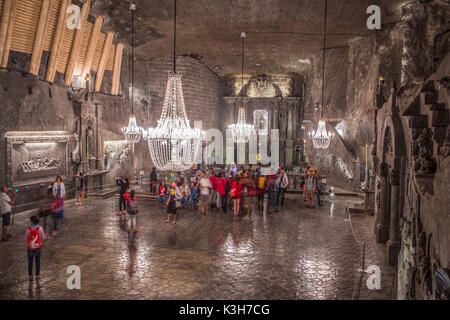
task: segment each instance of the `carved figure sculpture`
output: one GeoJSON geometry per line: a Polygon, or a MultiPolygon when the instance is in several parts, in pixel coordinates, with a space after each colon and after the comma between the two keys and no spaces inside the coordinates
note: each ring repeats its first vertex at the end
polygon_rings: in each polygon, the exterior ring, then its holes
{"type": "Polygon", "coordinates": [[[418,138],[417,140],[419,149],[419,155],[415,162],[414,169],[422,174],[432,174],[434,171],[434,161],[432,158],[432,151],[431,147],[432,145],[431,141],[432,133],[431,129],[426,128],[418,138]]]}

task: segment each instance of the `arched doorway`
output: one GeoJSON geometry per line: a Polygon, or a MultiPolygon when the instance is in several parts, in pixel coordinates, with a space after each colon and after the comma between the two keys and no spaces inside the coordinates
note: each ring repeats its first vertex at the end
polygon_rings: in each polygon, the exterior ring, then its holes
{"type": "Polygon", "coordinates": [[[376,184],[377,190],[376,189],[375,223],[374,227],[377,243],[386,243],[387,249],[387,262],[393,265],[397,264],[400,245],[400,225],[399,223],[403,206],[403,202],[401,196],[401,191],[404,187],[404,178],[406,170],[406,148],[402,123],[398,115],[394,114],[389,114],[384,120],[378,145],[378,152],[381,161],[379,167],[376,184]]]}

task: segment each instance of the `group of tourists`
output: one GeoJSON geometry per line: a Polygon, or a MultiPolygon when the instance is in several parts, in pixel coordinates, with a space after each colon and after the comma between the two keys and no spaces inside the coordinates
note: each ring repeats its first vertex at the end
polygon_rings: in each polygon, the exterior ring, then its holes
{"type": "MultiPolygon", "coordinates": [[[[184,177],[181,173],[171,174],[168,183],[162,178],[155,190],[157,196],[156,207],[167,208],[168,216],[165,222],[175,224],[177,209],[187,208],[193,210],[198,207],[201,214],[206,214],[213,209],[225,212],[231,209],[236,218],[242,210],[247,219],[257,210],[269,214],[283,206],[285,197],[285,193],[289,185],[289,178],[281,165],[273,174],[262,174],[260,165],[256,169],[251,166],[239,169],[233,163],[228,171],[220,170],[201,171],[194,167],[190,175],[184,177]],[[265,197],[267,202],[265,211],[264,202],[265,197]]],[[[316,195],[320,205],[320,184],[321,179],[316,169],[315,176],[309,167],[302,178],[302,184],[304,200],[309,200],[313,209],[316,195]]],[[[150,181],[153,185],[158,173],[153,169],[150,181]]]]}
{"type": "Polygon", "coordinates": [[[309,208],[315,208],[315,199],[320,207],[321,203],[320,195],[325,191],[325,185],[323,177],[319,173],[317,168],[315,169],[308,167],[305,173],[302,177],[301,185],[303,190],[303,201],[307,202],[307,207],[310,202],[309,208]]]}
{"type": "MultiPolygon", "coordinates": [[[[262,174],[260,165],[255,169],[251,166],[238,169],[233,163],[227,171],[216,169],[208,172],[198,170],[197,165],[192,169],[191,174],[185,177],[179,173],[171,173],[168,181],[161,179],[154,167],[150,175],[150,191],[157,194],[156,207],[167,208],[167,218],[164,223],[176,224],[177,209],[187,209],[194,210],[199,207],[200,214],[205,215],[214,210],[221,211],[225,213],[231,210],[236,218],[242,211],[246,218],[250,218],[252,213],[258,211],[268,214],[278,211],[284,204],[285,194],[290,182],[285,170],[280,165],[275,173],[267,174],[262,174]]],[[[30,217],[30,225],[25,232],[25,239],[27,243],[28,261],[28,271],[31,280],[33,261],[36,266],[36,278],[39,279],[41,250],[42,242],[50,232],[47,228],[48,223],[47,219],[52,218],[52,234],[56,235],[58,231],[58,222],[64,217],[64,202],[66,191],[62,178],[58,176],[53,184],[40,194],[39,209],[38,214],[30,217]]],[[[127,177],[116,177],[115,181],[119,188],[119,208],[118,215],[127,220],[127,233],[136,233],[137,198],[134,190],[130,189],[130,183],[127,177]]],[[[320,196],[324,189],[322,178],[316,169],[308,167],[302,178],[303,199],[311,209],[315,207],[315,200],[321,206],[320,196]]],[[[11,238],[7,233],[7,229],[10,224],[12,208],[18,197],[18,189],[11,198],[7,195],[8,187],[2,186],[0,197],[0,206],[2,217],[2,241],[7,241],[11,238]]],[[[76,189],[78,197],[76,205],[83,205],[84,195],[84,180],[82,172],[76,174],[76,189]]]]}

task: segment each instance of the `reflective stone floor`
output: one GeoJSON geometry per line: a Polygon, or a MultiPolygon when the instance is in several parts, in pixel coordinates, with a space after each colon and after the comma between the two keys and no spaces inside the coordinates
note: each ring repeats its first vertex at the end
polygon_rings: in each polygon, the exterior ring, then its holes
{"type": "Polygon", "coordinates": [[[362,280],[358,283],[362,252],[354,238],[345,214],[346,199],[334,199],[319,209],[304,208],[299,194],[288,194],[282,211],[266,216],[256,212],[249,220],[241,218],[234,219],[232,213],[212,212],[207,216],[200,216],[197,211],[185,209],[178,214],[178,224],[173,226],[163,223],[167,213],[163,210],[141,204],[138,219],[139,233],[130,238],[116,213],[117,205],[115,198],[104,200],[88,199],[83,207],[77,207],[72,204],[66,205],[64,222],[58,235],[49,237],[43,244],[40,281],[29,282],[27,277],[26,244],[23,237],[29,213],[16,215],[16,225],[8,230],[13,236],[11,242],[0,242],[0,299],[353,299],[390,299],[392,295],[394,268],[385,265],[372,238],[373,216],[352,216],[356,236],[362,241],[366,241],[366,265],[377,264],[381,269],[381,290],[368,290],[366,283],[367,275],[363,275],[362,280]],[[78,265],[81,271],[81,290],[68,290],[66,283],[69,276],[66,272],[69,265],[78,265]]]}

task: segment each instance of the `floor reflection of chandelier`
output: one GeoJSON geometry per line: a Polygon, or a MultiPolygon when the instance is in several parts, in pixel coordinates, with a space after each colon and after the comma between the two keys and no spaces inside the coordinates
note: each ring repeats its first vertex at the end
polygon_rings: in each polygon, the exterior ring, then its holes
{"type": "MultiPolygon", "coordinates": [[[[255,134],[254,126],[246,123],[246,111],[244,107],[240,107],[238,116],[238,120],[236,124],[232,124],[227,127],[231,130],[233,141],[236,143],[244,143],[248,142],[251,136],[255,134]]],[[[242,45],[242,62],[241,85],[241,91],[243,87],[243,82],[244,60],[244,48],[246,33],[241,31],[242,45]]]]}
{"type": "Polygon", "coordinates": [[[329,147],[332,137],[333,139],[334,133],[328,132],[326,128],[326,124],[325,119],[321,118],[318,123],[318,126],[316,131],[311,131],[309,134],[310,139],[312,139],[313,144],[314,148],[319,149],[326,149],[329,147]]]}
{"type": "Polygon", "coordinates": [[[149,128],[148,132],[144,132],[144,138],[148,141],[151,157],[156,167],[160,170],[164,171],[168,170],[177,171],[182,171],[191,168],[195,161],[195,157],[201,146],[202,141],[205,137],[204,132],[197,128],[191,128],[187,116],[185,107],[180,74],[172,73],[169,77],[167,85],[166,94],[160,120],[158,120],[157,128],[149,128]]]}
{"type": "Polygon", "coordinates": [[[132,112],[130,116],[128,126],[121,129],[124,135],[126,140],[131,143],[139,143],[142,133],[142,128],[138,127],[136,117],[134,113],[134,107],[133,109],[134,99],[134,41],[134,12],[136,8],[135,4],[131,3],[130,8],[132,16],[132,39],[131,46],[132,50],[131,61],[131,93],[130,98],[131,102],[132,112]]]}
{"type": "Polygon", "coordinates": [[[246,123],[246,112],[244,107],[241,107],[239,110],[238,120],[236,124],[233,124],[229,125],[229,130],[231,130],[233,141],[236,143],[246,143],[254,133],[254,126],[246,123]]]}
{"type": "Polygon", "coordinates": [[[323,40],[322,57],[323,61],[322,68],[322,106],[321,117],[318,124],[316,131],[311,131],[309,134],[309,138],[312,139],[313,145],[316,149],[326,149],[328,148],[333,137],[335,133],[328,132],[326,126],[326,122],[323,115],[324,111],[324,101],[325,79],[325,55],[326,35],[327,13],[327,0],[325,0],[325,14],[324,23],[323,40]]]}

